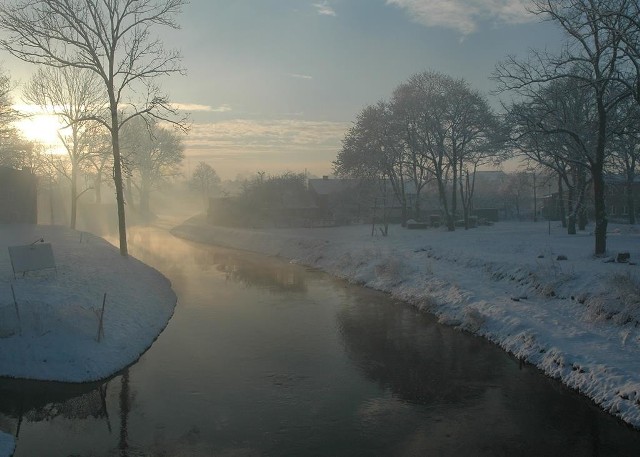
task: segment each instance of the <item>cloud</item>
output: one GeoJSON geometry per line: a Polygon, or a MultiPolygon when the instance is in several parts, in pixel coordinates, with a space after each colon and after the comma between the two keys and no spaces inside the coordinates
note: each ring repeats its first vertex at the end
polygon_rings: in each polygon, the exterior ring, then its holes
{"type": "Polygon", "coordinates": [[[190,103],[172,103],[172,107],[176,109],[185,111],[194,112],[216,112],[220,113],[224,112],[228,112],[232,110],[231,106],[224,104],[217,107],[212,107],[212,106],[190,103]]]}
{"type": "Polygon", "coordinates": [[[308,121],[296,119],[274,120],[256,120],[237,119],[219,122],[194,124],[186,141],[187,146],[212,147],[224,146],[234,150],[241,150],[245,148],[256,148],[261,150],[273,148],[294,151],[339,145],[346,131],[351,125],[350,123],[322,121],[308,121]]]}
{"type": "Polygon", "coordinates": [[[519,23],[530,22],[536,18],[527,11],[525,6],[527,2],[523,0],[386,0],[387,5],[393,5],[406,10],[412,15],[414,20],[426,26],[440,26],[456,30],[465,35],[475,32],[481,20],[494,20],[506,23],[519,23]]]}
{"type": "Polygon", "coordinates": [[[334,17],[337,15],[334,9],[329,4],[327,0],[321,2],[315,3],[313,5],[316,9],[319,15],[334,16],[334,17]]]}
{"type": "Polygon", "coordinates": [[[310,80],[314,78],[313,77],[309,75],[294,73],[289,73],[289,76],[294,78],[310,80]]]}
{"type": "Polygon", "coordinates": [[[311,121],[297,119],[261,120],[233,119],[225,121],[193,124],[184,142],[186,157],[198,160],[205,160],[213,166],[219,174],[231,177],[240,172],[254,172],[260,169],[277,172],[282,171],[301,171],[307,169],[318,174],[326,174],[331,168],[331,164],[340,149],[342,140],[351,123],[345,122],[311,121]]]}

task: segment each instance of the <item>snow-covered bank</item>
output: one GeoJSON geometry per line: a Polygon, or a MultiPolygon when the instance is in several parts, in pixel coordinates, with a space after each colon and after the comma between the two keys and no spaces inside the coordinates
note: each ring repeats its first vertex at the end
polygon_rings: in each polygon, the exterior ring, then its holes
{"type": "Polygon", "coordinates": [[[116,248],[99,237],[57,226],[19,225],[0,225],[0,376],[70,382],[86,382],[106,378],[135,361],[153,342],[168,323],[176,303],[176,297],[168,280],[154,269],[131,257],[123,258],[116,248]],[[27,245],[39,239],[51,243],[57,268],[14,275],[7,247],[17,245],[27,245]],[[103,324],[103,334],[98,342],[98,330],[102,306],[105,292],[106,296],[103,324]]]}
{"type": "Polygon", "coordinates": [[[15,442],[12,436],[0,431],[0,456],[11,456],[15,449],[15,442]]]}
{"type": "MultiPolygon", "coordinates": [[[[547,223],[499,223],[494,226],[450,233],[442,230],[408,230],[392,225],[389,237],[371,236],[371,226],[356,226],[333,228],[248,230],[213,227],[196,217],[173,229],[174,235],[197,241],[284,257],[370,287],[384,291],[437,315],[442,322],[482,335],[524,360],[591,398],[604,409],[636,427],[640,427],[640,265],[610,262],[592,256],[594,239],[591,234],[567,235],[555,222],[549,236],[547,223]]],[[[620,252],[630,252],[632,262],[640,260],[640,233],[628,226],[612,227],[608,237],[608,248],[612,256],[620,252]]]]}

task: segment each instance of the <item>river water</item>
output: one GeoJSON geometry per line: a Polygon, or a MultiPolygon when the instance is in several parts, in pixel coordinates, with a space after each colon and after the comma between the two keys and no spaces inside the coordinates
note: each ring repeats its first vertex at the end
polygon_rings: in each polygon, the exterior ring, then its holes
{"type": "Polygon", "coordinates": [[[640,454],[640,434],[598,410],[592,403],[481,339],[438,324],[433,318],[380,294],[280,260],[183,241],[159,229],[139,229],[130,235],[131,252],[169,277],[178,296],[175,314],[162,334],[136,364],[104,383],[76,385],[0,380],[0,427],[18,436],[16,456],[152,456],[156,457],[211,456],[633,456],[640,454]]]}

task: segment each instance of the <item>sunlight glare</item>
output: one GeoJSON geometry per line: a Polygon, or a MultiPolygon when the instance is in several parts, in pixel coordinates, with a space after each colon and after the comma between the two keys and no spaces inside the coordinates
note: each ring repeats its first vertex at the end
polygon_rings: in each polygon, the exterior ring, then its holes
{"type": "Polygon", "coordinates": [[[35,114],[27,118],[21,120],[17,122],[17,126],[27,140],[38,142],[44,146],[52,153],[64,153],[63,147],[58,135],[58,131],[63,129],[64,125],[59,120],[57,116],[46,114],[35,114]]]}

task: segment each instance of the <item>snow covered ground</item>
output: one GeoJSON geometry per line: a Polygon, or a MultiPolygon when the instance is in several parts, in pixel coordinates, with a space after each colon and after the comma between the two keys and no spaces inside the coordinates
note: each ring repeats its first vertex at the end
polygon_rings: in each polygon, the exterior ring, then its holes
{"type": "Polygon", "coordinates": [[[447,232],[441,229],[409,230],[393,225],[388,236],[371,236],[371,226],[355,226],[332,228],[245,230],[209,226],[198,216],[173,229],[174,235],[197,241],[284,257],[366,286],[384,291],[438,316],[441,322],[484,336],[515,355],[591,398],[604,409],[636,427],[640,427],[640,266],[633,264],[640,259],[640,231],[630,226],[611,226],[607,241],[610,258],[594,258],[594,237],[589,232],[570,236],[555,222],[549,235],[547,222],[531,223],[503,222],[466,231],[447,232]],[[630,252],[631,263],[610,262],[618,252],[630,252]]]}

